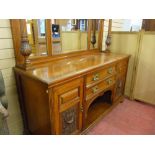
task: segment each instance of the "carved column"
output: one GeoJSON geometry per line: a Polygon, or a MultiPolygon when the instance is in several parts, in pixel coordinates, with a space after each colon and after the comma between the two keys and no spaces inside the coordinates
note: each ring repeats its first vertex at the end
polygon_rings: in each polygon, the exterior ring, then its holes
{"type": "Polygon", "coordinates": [[[93,36],[92,34],[91,42],[93,46],[93,48],[96,46],[94,46],[96,43],[96,19],[93,19],[92,22],[93,36]]]}
{"type": "Polygon", "coordinates": [[[110,52],[111,38],[111,33],[112,23],[112,19],[109,19],[108,32],[107,38],[106,41],[106,50],[104,51],[109,52],[110,52]]]}
{"type": "Polygon", "coordinates": [[[28,69],[28,68],[30,65],[30,60],[28,58],[31,53],[31,46],[30,46],[27,34],[26,25],[26,20],[25,19],[21,19],[20,22],[21,36],[21,41],[20,52],[22,55],[23,57],[24,55],[25,60],[23,66],[24,69],[28,69]]]}

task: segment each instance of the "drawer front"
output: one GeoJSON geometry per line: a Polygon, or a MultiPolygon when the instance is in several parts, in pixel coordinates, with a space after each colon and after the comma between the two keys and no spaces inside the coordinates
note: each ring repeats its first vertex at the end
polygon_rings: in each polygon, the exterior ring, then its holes
{"type": "Polygon", "coordinates": [[[98,81],[102,80],[107,77],[111,75],[114,75],[116,72],[115,66],[110,66],[112,67],[109,67],[105,69],[97,71],[88,75],[87,74],[86,81],[86,85],[92,84],[98,81]]]}
{"type": "Polygon", "coordinates": [[[117,71],[118,73],[122,73],[126,72],[128,64],[128,61],[127,60],[123,60],[118,63],[116,69],[117,67],[117,71]]]}
{"type": "Polygon", "coordinates": [[[75,104],[79,103],[77,102],[82,102],[83,86],[83,79],[81,78],[79,79],[77,79],[67,83],[63,84],[60,86],[58,86],[53,89],[55,100],[58,104],[59,111],[63,111],[72,106],[75,104]]]}
{"type": "Polygon", "coordinates": [[[87,89],[86,92],[86,100],[92,97],[98,93],[104,90],[105,89],[106,89],[111,86],[115,83],[115,76],[112,77],[107,79],[92,87],[87,89]]]}
{"type": "Polygon", "coordinates": [[[59,99],[60,99],[59,103],[61,104],[59,105],[64,104],[70,101],[80,98],[80,96],[78,88],[74,88],[74,89],[68,91],[63,94],[61,94],[59,99]]]}

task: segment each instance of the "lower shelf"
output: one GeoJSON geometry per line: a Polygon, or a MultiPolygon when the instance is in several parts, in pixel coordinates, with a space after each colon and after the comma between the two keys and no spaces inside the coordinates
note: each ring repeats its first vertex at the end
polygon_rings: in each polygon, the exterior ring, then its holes
{"type": "Polygon", "coordinates": [[[93,103],[91,104],[87,113],[86,128],[90,126],[97,118],[108,110],[108,109],[113,105],[109,103],[104,101],[103,98],[103,96],[99,97],[93,101],[93,103]]]}

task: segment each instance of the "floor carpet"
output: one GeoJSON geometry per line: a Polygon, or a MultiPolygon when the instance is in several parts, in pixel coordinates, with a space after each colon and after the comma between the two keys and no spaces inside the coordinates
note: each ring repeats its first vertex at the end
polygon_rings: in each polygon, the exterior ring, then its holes
{"type": "Polygon", "coordinates": [[[155,106],[150,105],[135,101],[132,101],[125,99],[124,102],[123,102],[118,105],[108,114],[99,122],[91,129],[89,131],[87,134],[90,135],[151,135],[155,134],[155,106]]]}

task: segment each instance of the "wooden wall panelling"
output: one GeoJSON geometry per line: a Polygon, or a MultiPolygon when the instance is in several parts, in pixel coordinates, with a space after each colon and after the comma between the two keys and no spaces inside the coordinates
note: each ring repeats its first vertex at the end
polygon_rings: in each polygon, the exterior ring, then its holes
{"type": "MultiPolygon", "coordinates": [[[[124,19],[112,19],[112,31],[124,31],[124,26],[123,28],[124,24],[124,19]]],[[[102,46],[102,50],[105,50],[106,47],[105,42],[107,37],[108,31],[108,27],[109,21],[110,20],[106,19],[104,21],[104,26],[103,39],[102,46]]]]}
{"type": "Polygon", "coordinates": [[[8,105],[9,116],[7,120],[10,134],[22,134],[23,132],[23,127],[21,114],[19,106],[17,92],[15,83],[14,74],[12,68],[13,67],[15,66],[15,57],[14,53],[12,37],[11,30],[10,20],[6,19],[0,19],[0,60],[0,69],[2,72],[3,77],[4,79],[6,91],[6,95],[8,100],[9,107],[8,105]]]}
{"type": "Polygon", "coordinates": [[[10,28],[10,21],[7,19],[0,19],[0,28],[10,28]]]}
{"type": "Polygon", "coordinates": [[[62,53],[65,53],[70,52],[70,53],[75,51],[79,51],[80,49],[80,31],[68,31],[70,32],[66,31],[62,31],[64,32],[61,32],[62,48],[62,53]]]}
{"type": "Polygon", "coordinates": [[[14,50],[12,48],[10,49],[0,49],[0,60],[4,59],[15,58],[14,54],[14,50]]]}
{"type": "Polygon", "coordinates": [[[154,62],[155,52],[154,54],[155,46],[154,42],[155,38],[155,33],[153,32],[144,32],[143,30],[140,44],[139,53],[137,61],[136,75],[135,80],[135,84],[134,89],[133,98],[147,103],[154,104],[155,104],[155,89],[154,85],[155,81],[155,60],[154,62]]]}
{"type": "Polygon", "coordinates": [[[0,40],[0,49],[13,48],[12,39],[10,38],[6,39],[2,38],[0,40]]]}
{"type": "Polygon", "coordinates": [[[6,27],[8,28],[0,28],[0,35],[1,33],[0,37],[1,39],[4,38],[2,39],[7,38],[5,39],[9,38],[12,38],[12,36],[11,32],[10,27],[6,27]]]}
{"type": "Polygon", "coordinates": [[[3,69],[13,67],[15,66],[15,59],[13,58],[9,59],[11,58],[7,59],[4,59],[0,60],[0,69],[3,69]]]}
{"type": "Polygon", "coordinates": [[[80,50],[87,50],[87,42],[88,36],[87,32],[81,32],[80,41],[80,50]]]}
{"type": "Polygon", "coordinates": [[[114,53],[123,53],[130,54],[131,56],[129,62],[129,64],[127,76],[125,90],[125,95],[131,98],[132,98],[133,89],[134,81],[134,76],[135,72],[134,67],[135,69],[137,55],[138,51],[140,35],[138,32],[112,32],[112,38],[111,51],[114,53]]]}

